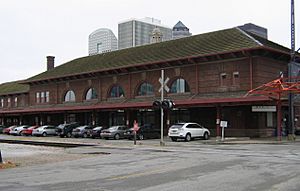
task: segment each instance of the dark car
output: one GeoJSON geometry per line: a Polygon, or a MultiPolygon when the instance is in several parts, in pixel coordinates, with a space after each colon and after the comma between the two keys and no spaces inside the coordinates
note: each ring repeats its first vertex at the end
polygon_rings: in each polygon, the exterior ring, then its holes
{"type": "Polygon", "coordinates": [[[71,136],[72,138],[72,133],[73,129],[76,129],[74,128],[79,127],[79,124],[75,122],[74,123],[66,124],[60,124],[60,125],[56,127],[56,131],[57,135],[61,137],[61,138],[66,137],[70,138],[71,136]]]}
{"type": "Polygon", "coordinates": [[[93,138],[97,138],[97,137],[101,138],[101,135],[100,135],[103,129],[104,131],[105,127],[101,126],[99,126],[94,128],[93,127],[91,137],[93,138]]]}
{"type": "Polygon", "coordinates": [[[75,128],[74,130],[73,128],[72,134],[73,136],[77,138],[77,137],[81,137],[86,138],[90,136],[91,136],[92,132],[93,126],[87,125],[83,125],[85,126],[80,126],[75,128]]]}
{"type": "MultiPolygon", "coordinates": [[[[154,125],[150,124],[145,124],[138,129],[137,134],[137,139],[143,140],[143,139],[160,138],[160,129],[156,128],[154,125]]],[[[129,128],[131,129],[126,130],[124,134],[125,137],[129,139],[133,139],[134,135],[134,133],[133,128],[129,128]]]]}

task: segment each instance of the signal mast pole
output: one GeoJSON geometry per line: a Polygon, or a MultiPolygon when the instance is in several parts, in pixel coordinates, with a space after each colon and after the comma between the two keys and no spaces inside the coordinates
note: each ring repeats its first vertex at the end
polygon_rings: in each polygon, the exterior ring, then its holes
{"type": "MultiPolygon", "coordinates": [[[[291,84],[292,81],[292,65],[295,61],[295,25],[294,6],[294,0],[291,0],[291,60],[289,64],[288,65],[288,79],[291,84]]],[[[294,95],[291,93],[289,93],[288,96],[288,103],[289,107],[288,112],[288,128],[289,134],[288,136],[289,140],[294,140],[294,106],[293,101],[294,95]]]]}

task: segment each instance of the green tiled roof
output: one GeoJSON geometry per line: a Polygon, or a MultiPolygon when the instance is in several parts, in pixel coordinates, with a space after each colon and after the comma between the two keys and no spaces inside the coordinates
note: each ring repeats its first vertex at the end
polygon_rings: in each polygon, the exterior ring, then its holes
{"type": "Polygon", "coordinates": [[[0,95],[16,94],[21,93],[25,93],[29,91],[29,85],[25,84],[20,84],[21,81],[15,81],[13,82],[9,82],[1,84],[0,85],[0,95]]]}
{"type": "Polygon", "coordinates": [[[28,82],[57,78],[66,76],[113,69],[115,68],[126,67],[144,64],[150,64],[152,63],[194,56],[199,56],[233,51],[237,51],[243,49],[255,48],[264,46],[289,52],[286,48],[280,46],[267,40],[263,40],[260,38],[251,36],[237,28],[233,28],[229,29],[192,36],[180,39],[174,40],[142,46],[125,49],[102,54],[84,57],[76,59],[56,67],[52,70],[44,72],[26,80],[28,82]]]}

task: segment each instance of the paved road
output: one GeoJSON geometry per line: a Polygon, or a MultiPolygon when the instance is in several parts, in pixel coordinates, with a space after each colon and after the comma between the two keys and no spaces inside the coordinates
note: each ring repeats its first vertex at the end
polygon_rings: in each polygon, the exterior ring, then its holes
{"type": "Polygon", "coordinates": [[[100,146],[92,147],[84,147],[68,149],[65,152],[76,155],[81,154],[95,154],[93,156],[70,161],[66,161],[34,166],[22,167],[11,169],[1,170],[0,175],[0,190],[11,191],[43,191],[41,190],[52,191],[62,190],[71,191],[77,190],[98,191],[130,191],[134,190],[151,191],[180,191],[184,190],[193,191],[203,190],[207,191],[224,190],[289,190],[300,191],[300,142],[296,143],[279,145],[267,144],[233,145],[202,145],[197,143],[179,147],[173,146],[163,148],[150,146],[133,146],[130,148],[119,149],[115,148],[104,148],[100,146]]]}

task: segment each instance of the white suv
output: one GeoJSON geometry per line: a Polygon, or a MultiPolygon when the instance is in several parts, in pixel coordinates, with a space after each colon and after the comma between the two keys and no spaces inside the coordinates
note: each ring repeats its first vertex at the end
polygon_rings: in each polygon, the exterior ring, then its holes
{"type": "Polygon", "coordinates": [[[177,141],[177,139],[184,139],[188,142],[189,141],[191,141],[191,139],[201,137],[205,139],[205,140],[209,139],[210,134],[209,130],[200,125],[196,123],[180,123],[172,125],[169,129],[168,134],[172,141],[177,141]]]}

